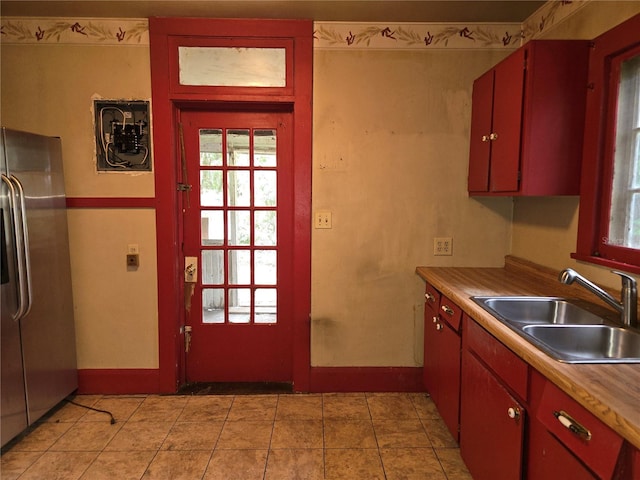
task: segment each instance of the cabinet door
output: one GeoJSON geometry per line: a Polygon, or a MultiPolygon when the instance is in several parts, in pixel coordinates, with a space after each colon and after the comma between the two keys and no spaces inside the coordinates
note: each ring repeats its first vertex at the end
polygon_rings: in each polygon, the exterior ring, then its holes
{"type": "Polygon", "coordinates": [[[552,435],[547,430],[540,422],[534,419],[530,419],[527,475],[527,480],[547,480],[553,478],[558,478],[570,480],[593,480],[598,478],[593,474],[552,435]]]}
{"type": "Polygon", "coordinates": [[[423,380],[426,391],[435,399],[437,388],[438,365],[437,340],[437,335],[438,311],[440,300],[440,293],[427,283],[425,293],[424,330],[424,348],[423,371],[423,380]]]}
{"type": "Polygon", "coordinates": [[[525,76],[525,60],[526,48],[521,48],[499,63],[495,68],[494,104],[493,109],[493,127],[492,132],[495,138],[491,142],[490,187],[491,192],[515,192],[519,190],[520,152],[523,115],[524,88],[525,76]]]}
{"type": "Polygon", "coordinates": [[[439,368],[439,361],[438,342],[439,332],[436,330],[439,324],[437,312],[425,306],[424,331],[424,351],[423,372],[424,386],[435,402],[437,403],[439,368]]]}
{"type": "Polygon", "coordinates": [[[460,444],[462,457],[474,479],[497,480],[501,479],[510,480],[521,478],[525,415],[525,410],[484,366],[467,350],[462,351],[462,380],[460,424],[460,444]],[[511,412],[514,418],[509,417],[511,412]]]}
{"type": "Polygon", "coordinates": [[[472,102],[472,110],[469,163],[468,188],[469,192],[487,192],[489,188],[489,176],[491,148],[491,142],[489,137],[492,132],[494,70],[490,70],[476,80],[473,85],[472,102]]]}
{"type": "Polygon", "coordinates": [[[454,330],[445,323],[441,323],[441,327],[438,331],[438,338],[440,359],[439,366],[439,387],[438,400],[436,404],[443,420],[455,440],[459,441],[460,384],[461,352],[461,338],[454,330]]]}

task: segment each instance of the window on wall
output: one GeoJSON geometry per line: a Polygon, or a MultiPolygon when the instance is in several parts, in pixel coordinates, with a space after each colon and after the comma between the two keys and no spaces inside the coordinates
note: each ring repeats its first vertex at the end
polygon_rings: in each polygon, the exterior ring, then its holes
{"type": "Polygon", "coordinates": [[[630,58],[615,62],[613,70],[613,78],[618,78],[617,104],[615,137],[612,155],[613,171],[610,198],[608,240],[608,244],[615,246],[621,246],[634,249],[640,249],[640,49],[635,50],[630,58]]]}
{"type": "Polygon", "coordinates": [[[577,251],[572,256],[577,259],[633,272],[640,273],[640,38],[636,35],[640,28],[640,14],[595,39],[590,61],[589,86],[585,134],[583,174],[577,251]]]}

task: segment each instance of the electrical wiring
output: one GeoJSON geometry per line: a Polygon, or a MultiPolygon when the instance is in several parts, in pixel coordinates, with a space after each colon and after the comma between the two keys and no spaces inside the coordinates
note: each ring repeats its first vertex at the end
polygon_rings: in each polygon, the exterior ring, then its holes
{"type": "Polygon", "coordinates": [[[67,398],[65,401],[76,406],[80,407],[97,412],[106,414],[110,416],[110,424],[115,424],[116,420],[112,413],[109,411],[96,408],[78,403],[74,401],[67,398]]]}
{"type": "Polygon", "coordinates": [[[96,101],[96,119],[95,123],[98,169],[115,171],[138,170],[149,170],[151,155],[146,119],[148,115],[148,107],[146,103],[138,101],[126,102],[104,102],[96,101]]]}

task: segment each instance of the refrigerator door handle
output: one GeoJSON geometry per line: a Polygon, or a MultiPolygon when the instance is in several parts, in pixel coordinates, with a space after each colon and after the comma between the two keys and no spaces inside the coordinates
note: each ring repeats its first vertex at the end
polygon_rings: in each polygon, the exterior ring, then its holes
{"type": "Polygon", "coordinates": [[[24,191],[20,182],[13,176],[10,178],[2,173],[2,180],[7,186],[9,190],[9,203],[11,214],[13,231],[15,232],[15,244],[17,264],[18,307],[16,312],[12,316],[15,321],[25,316],[31,310],[31,299],[30,260],[28,252],[28,235],[26,229],[26,207],[24,197],[24,191]]]}
{"type": "Polygon", "coordinates": [[[24,310],[21,316],[24,317],[30,312],[32,305],[32,289],[31,266],[29,248],[29,241],[25,198],[24,189],[18,178],[11,174],[11,179],[17,188],[20,207],[21,221],[21,228],[23,264],[18,268],[22,268],[24,283],[24,291],[21,287],[21,294],[24,298],[24,310]]]}

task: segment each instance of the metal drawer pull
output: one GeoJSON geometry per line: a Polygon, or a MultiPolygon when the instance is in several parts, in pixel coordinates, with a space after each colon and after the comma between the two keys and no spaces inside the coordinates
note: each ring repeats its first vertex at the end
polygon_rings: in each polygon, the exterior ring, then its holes
{"type": "Polygon", "coordinates": [[[425,292],[425,297],[428,301],[433,302],[435,301],[435,296],[428,292],[426,294],[425,292]]]}
{"type": "Polygon", "coordinates": [[[509,417],[509,418],[513,419],[517,421],[520,417],[520,409],[518,408],[510,407],[507,412],[509,417]]]}
{"type": "Polygon", "coordinates": [[[588,441],[591,439],[591,432],[586,428],[574,420],[570,415],[565,412],[561,410],[562,411],[554,411],[553,413],[554,415],[562,425],[576,435],[588,441]]]}
{"type": "Polygon", "coordinates": [[[447,314],[452,316],[455,313],[453,309],[450,307],[446,305],[442,305],[441,308],[441,310],[445,312],[447,314]]]}

